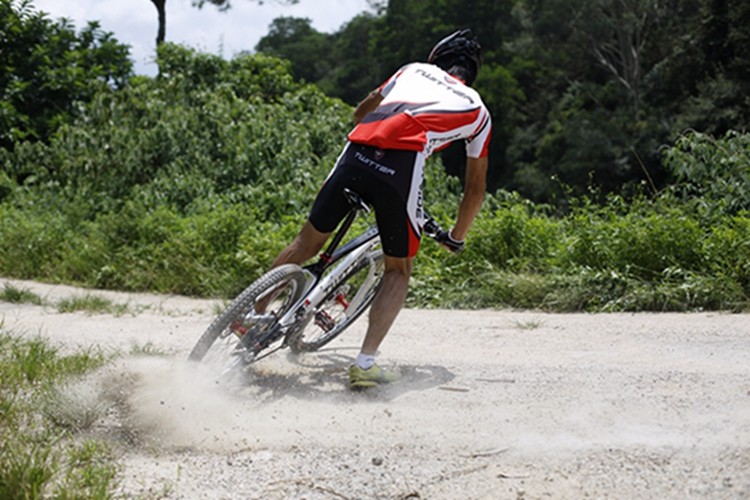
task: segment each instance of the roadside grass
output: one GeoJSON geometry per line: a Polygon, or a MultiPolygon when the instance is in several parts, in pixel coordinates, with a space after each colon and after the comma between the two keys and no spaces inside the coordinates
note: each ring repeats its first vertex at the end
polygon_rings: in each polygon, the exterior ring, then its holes
{"type": "Polygon", "coordinates": [[[75,296],[60,300],[57,304],[57,312],[66,313],[82,311],[91,314],[111,314],[119,317],[132,311],[128,304],[121,304],[115,303],[109,299],[97,295],[89,294],[79,296],[75,296]]]}
{"type": "Polygon", "coordinates": [[[106,443],[86,438],[81,432],[91,426],[104,409],[92,403],[93,399],[80,399],[81,392],[72,394],[59,388],[75,383],[77,377],[103,365],[109,359],[97,350],[88,350],[69,355],[63,355],[41,338],[25,339],[0,328],[0,457],[0,498],[48,498],[71,499],[76,498],[99,499],[114,498],[117,470],[112,451],[106,443]]]}
{"type": "MultiPolygon", "coordinates": [[[[79,312],[85,312],[89,314],[111,314],[115,316],[121,316],[127,314],[133,314],[136,312],[128,304],[116,303],[109,299],[93,294],[84,294],[62,299],[56,302],[55,306],[58,312],[62,313],[79,312]]],[[[16,304],[30,304],[42,306],[49,305],[49,302],[27,288],[20,288],[10,283],[5,283],[0,291],[0,301],[16,304]]]]}
{"type": "MultiPolygon", "coordinates": [[[[486,209],[478,216],[465,252],[455,257],[430,240],[423,243],[414,268],[407,303],[408,307],[477,308],[523,308],[557,312],[674,311],[724,310],[737,312],[750,310],[750,213],[706,215],[701,209],[666,194],[654,199],[644,197],[629,199],[613,196],[602,206],[587,200],[577,200],[564,215],[510,194],[486,196],[486,209]]],[[[164,206],[156,212],[111,214],[86,224],[86,232],[71,226],[63,236],[49,240],[48,254],[57,254],[59,241],[76,242],[76,246],[94,248],[101,237],[118,244],[102,251],[113,265],[87,271],[97,279],[67,278],[64,264],[35,273],[20,273],[17,266],[4,266],[30,257],[17,255],[0,244],[0,272],[11,277],[75,283],[87,287],[226,298],[234,296],[264,271],[273,254],[292,238],[300,222],[291,218],[260,223],[230,202],[213,208],[198,207],[191,213],[177,213],[164,206]],[[159,259],[142,261],[153,248],[159,248],[159,259]],[[129,230],[119,227],[127,222],[129,230]]],[[[60,312],[84,311],[93,314],[132,314],[131,307],[92,295],[64,299],[57,307],[60,312]]],[[[0,227],[0,237],[13,240],[31,238],[25,225],[0,227]]],[[[430,213],[446,227],[453,222],[454,213],[435,202],[430,213]]],[[[14,217],[33,219],[33,226],[48,227],[53,222],[51,214],[15,213],[14,217]]],[[[4,293],[10,301],[33,300],[29,295],[10,288],[4,293]]],[[[437,200],[448,199],[451,193],[440,192],[437,200]]],[[[15,209],[0,205],[0,215],[15,209]]],[[[30,270],[38,269],[33,262],[25,263],[30,270]]]]}
{"type": "Polygon", "coordinates": [[[5,283],[2,290],[0,290],[0,301],[3,301],[16,304],[21,304],[25,303],[37,305],[45,305],[45,301],[36,294],[25,288],[19,288],[9,283],[5,283]]]}

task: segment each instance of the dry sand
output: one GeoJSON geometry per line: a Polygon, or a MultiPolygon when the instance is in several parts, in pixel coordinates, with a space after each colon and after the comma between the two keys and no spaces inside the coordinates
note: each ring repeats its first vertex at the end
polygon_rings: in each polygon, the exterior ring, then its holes
{"type": "Polygon", "coordinates": [[[64,350],[98,346],[108,352],[158,352],[148,356],[128,354],[69,389],[82,401],[91,400],[108,408],[89,432],[113,441],[120,465],[120,493],[127,498],[279,498],[564,499],[569,498],[750,499],[750,315],[711,313],[677,314],[551,314],[523,311],[404,310],[383,346],[379,361],[403,372],[403,382],[364,393],[350,393],[346,387],[346,368],[356,354],[365,324],[362,320],[321,352],[295,357],[284,350],[258,363],[246,379],[224,387],[216,384],[210,374],[185,362],[187,353],[216,313],[217,302],[176,297],[92,291],[11,280],[3,281],[39,294],[50,303],[92,292],[129,307],[130,312],[120,316],[57,312],[56,307],[0,303],[4,329],[26,335],[43,335],[64,350]]]}

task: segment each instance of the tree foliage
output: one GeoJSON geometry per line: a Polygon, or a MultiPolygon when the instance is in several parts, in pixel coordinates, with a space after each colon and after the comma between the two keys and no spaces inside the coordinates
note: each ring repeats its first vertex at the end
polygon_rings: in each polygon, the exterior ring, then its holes
{"type": "Polygon", "coordinates": [[[290,61],[292,73],[296,79],[311,82],[317,82],[323,79],[331,69],[329,54],[332,48],[330,37],[312,28],[310,20],[305,18],[281,17],[275,19],[270,26],[268,34],[260,41],[256,47],[260,52],[285,59],[290,61]]]}
{"type": "MultiPolygon", "coordinates": [[[[376,13],[359,16],[331,35],[316,34],[307,22],[296,25],[287,17],[284,37],[275,31],[262,39],[256,49],[291,58],[295,68],[323,68],[328,75],[306,74],[330,94],[354,104],[401,65],[412,60],[424,60],[435,40],[456,29],[471,26],[484,46],[484,67],[475,84],[493,113],[495,127],[491,152],[491,188],[507,187],[538,201],[558,202],[566,188],[582,195],[593,185],[603,192],[628,193],[645,183],[658,191],[674,179],[662,165],[660,149],[690,128],[719,137],[731,129],[744,129],[750,118],[750,65],[742,50],[750,40],[750,7],[740,0],[587,0],[576,3],[562,0],[442,0],[426,3],[415,0],[395,0],[376,4],[376,13]],[[296,50],[302,35],[309,45],[302,51],[296,50]]],[[[463,159],[459,150],[453,149],[444,154],[447,171],[460,176],[463,159]]]]}
{"type": "Polygon", "coordinates": [[[195,200],[203,200],[214,195],[230,195],[239,200],[269,188],[260,207],[268,213],[283,209],[290,196],[274,186],[294,183],[294,189],[308,191],[315,188],[319,179],[309,172],[337,151],[348,120],[343,105],[333,102],[313,87],[301,85],[291,78],[286,61],[264,56],[243,56],[227,61],[218,56],[203,54],[165,42],[158,50],[161,73],[157,79],[138,78],[123,90],[103,90],[79,112],[74,122],[61,127],[48,145],[21,143],[5,165],[14,178],[25,177],[43,190],[50,188],[50,200],[61,198],[82,203],[92,217],[98,212],[119,209],[126,200],[137,197],[153,208],[163,203],[184,211],[195,200]]]}
{"type": "Polygon", "coordinates": [[[293,81],[286,61],[262,55],[241,55],[229,61],[164,42],[157,52],[162,73],[156,78],[135,78],[123,89],[103,89],[49,139],[49,143],[19,142],[12,152],[0,149],[0,168],[6,179],[0,218],[0,234],[6,244],[0,256],[0,273],[26,277],[47,275],[114,288],[176,290],[186,293],[203,293],[246,286],[248,278],[261,272],[281,243],[306,216],[309,203],[337,155],[350,121],[350,109],[341,102],[327,97],[315,87],[293,81]],[[22,264],[18,260],[19,252],[34,254],[22,264]],[[25,178],[23,184],[7,183],[8,178],[25,178]]]}
{"type": "MultiPolygon", "coordinates": [[[[221,10],[226,10],[231,8],[232,4],[231,0],[192,0],[192,4],[198,8],[202,8],[207,3],[211,4],[215,6],[221,10]]],[[[292,5],[298,3],[299,0],[272,0],[279,4],[292,5]]],[[[258,4],[262,5],[266,0],[255,0],[258,4]]]]}
{"type": "Polygon", "coordinates": [[[86,102],[105,87],[121,88],[125,84],[132,70],[128,47],[117,42],[110,33],[102,31],[97,22],[91,22],[77,34],[70,22],[64,19],[52,22],[45,14],[34,9],[29,0],[0,0],[0,122],[0,148],[11,148],[15,142],[23,140],[47,140],[58,127],[69,120],[77,102],[86,102]]]}

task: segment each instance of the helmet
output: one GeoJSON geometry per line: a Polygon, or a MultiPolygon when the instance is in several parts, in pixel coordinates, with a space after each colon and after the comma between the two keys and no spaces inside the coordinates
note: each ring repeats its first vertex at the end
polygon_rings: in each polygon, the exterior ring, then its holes
{"type": "Polygon", "coordinates": [[[453,69],[456,65],[465,69],[464,75],[467,85],[471,85],[478,74],[482,61],[482,52],[481,47],[470,29],[463,29],[455,32],[439,41],[433,48],[429,54],[427,62],[438,66],[445,70],[453,69]]]}

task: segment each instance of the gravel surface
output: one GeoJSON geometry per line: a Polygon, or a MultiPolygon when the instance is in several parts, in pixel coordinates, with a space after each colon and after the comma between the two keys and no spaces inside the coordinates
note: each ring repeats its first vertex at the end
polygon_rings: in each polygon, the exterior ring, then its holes
{"type": "Polygon", "coordinates": [[[208,373],[185,362],[186,355],[217,311],[217,302],[176,297],[94,291],[11,280],[3,281],[39,294],[51,305],[64,298],[95,294],[128,306],[128,312],[118,316],[58,312],[55,307],[0,303],[4,328],[23,335],[45,335],[64,350],[99,346],[106,351],[126,353],[112,365],[69,387],[80,402],[107,408],[90,432],[114,442],[120,465],[120,493],[129,498],[303,498],[536,499],[556,498],[750,499],[750,315],[711,313],[677,314],[551,314],[529,311],[484,311],[404,310],[383,346],[379,361],[402,372],[402,382],[363,393],[350,393],[346,387],[346,368],[356,354],[366,324],[362,320],[321,352],[295,357],[283,350],[257,364],[248,377],[228,385],[217,385],[208,373]]]}

